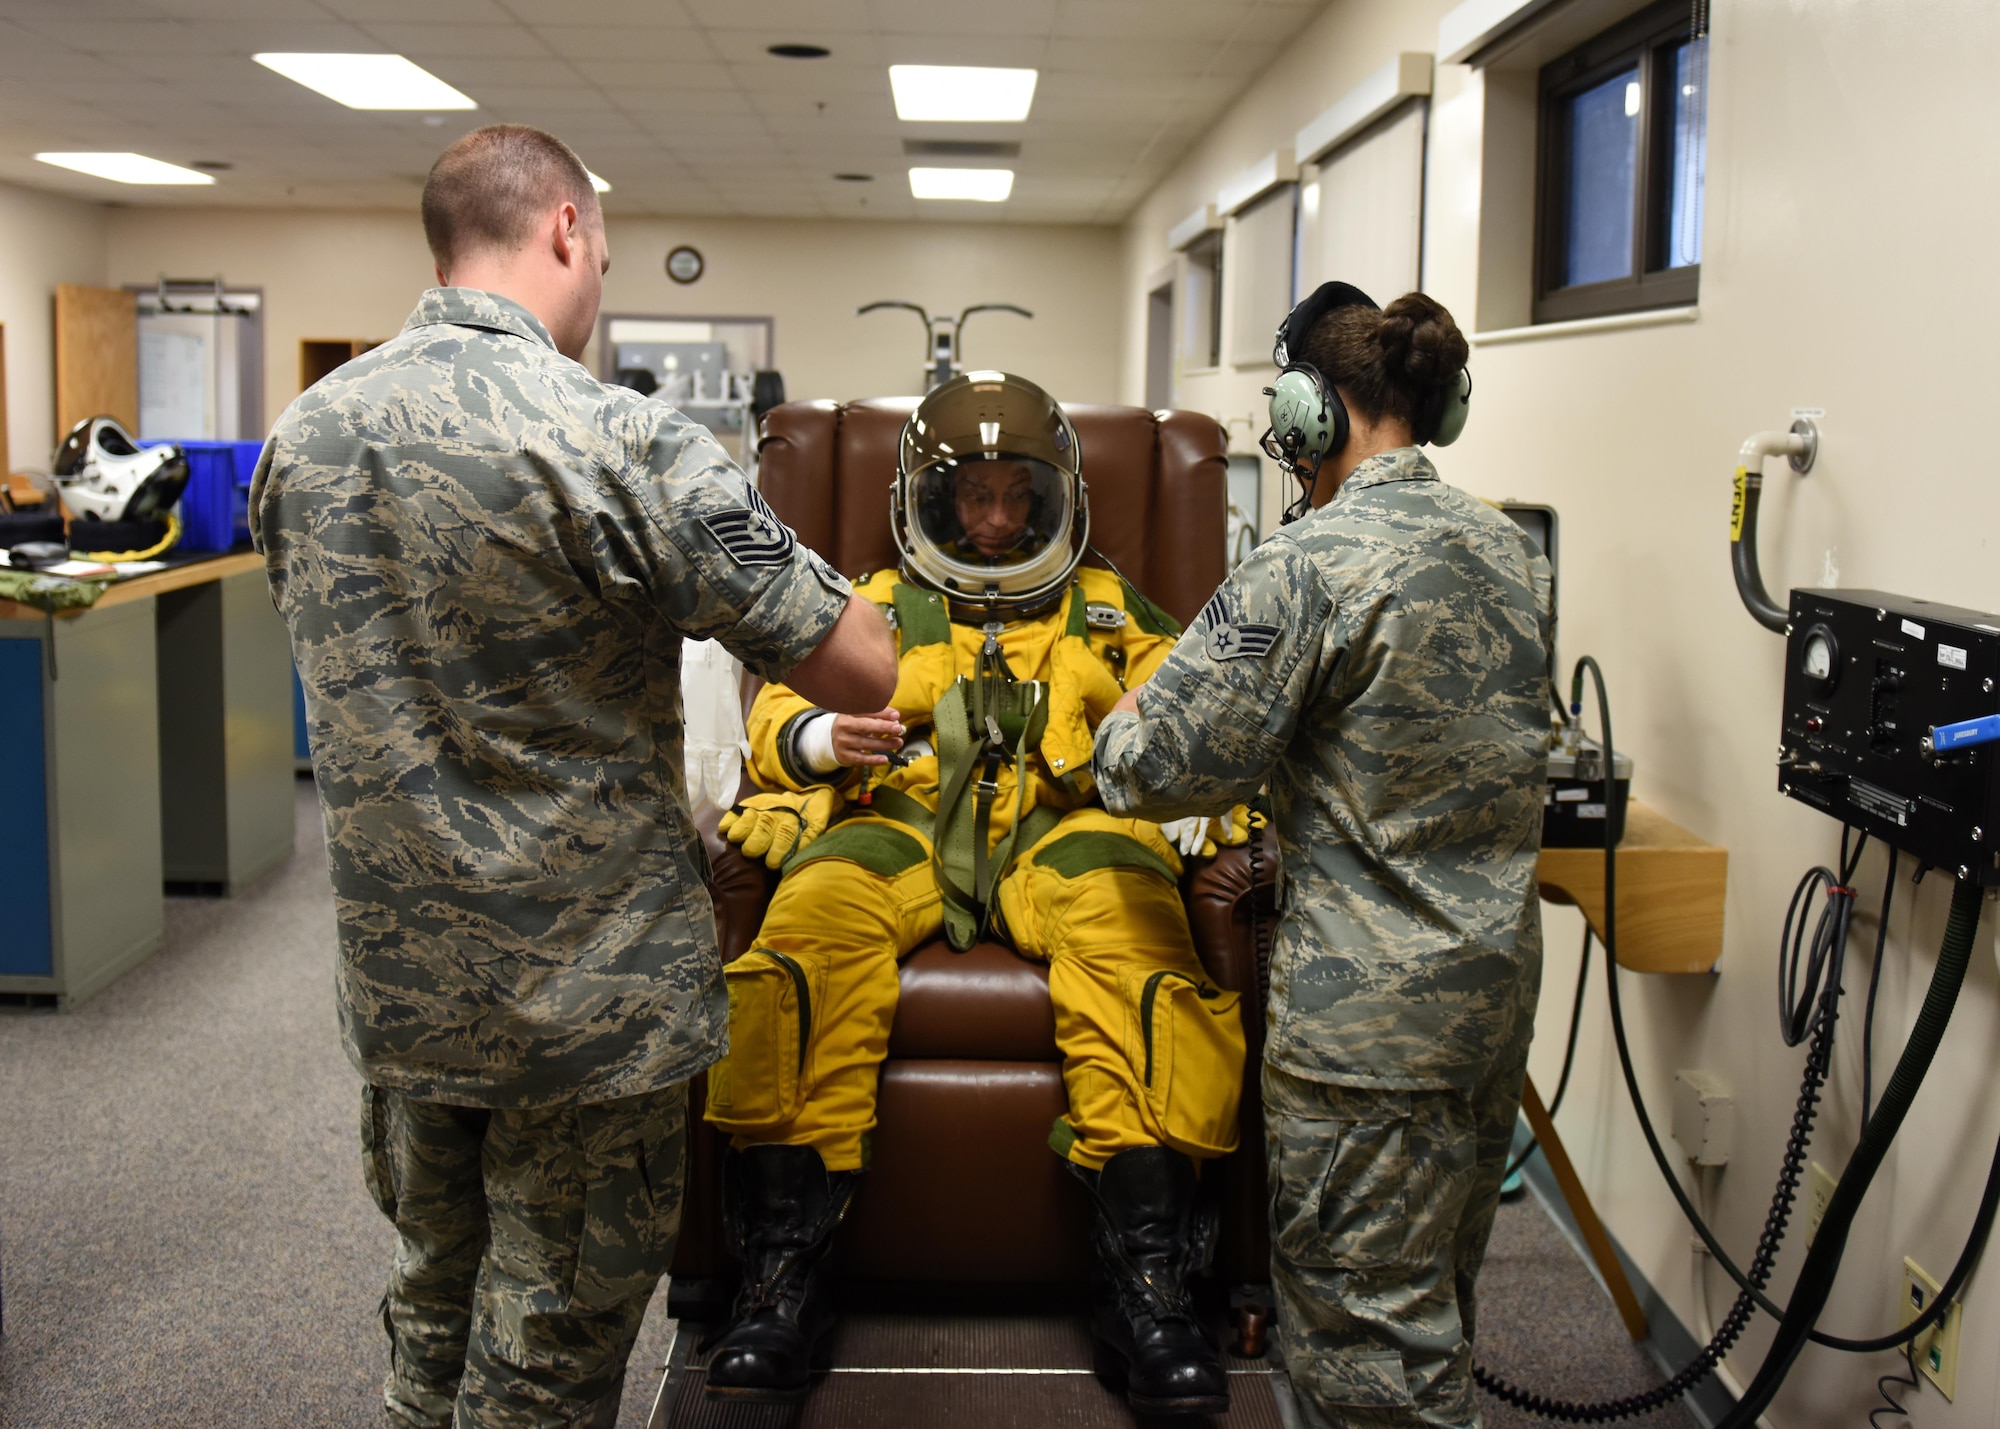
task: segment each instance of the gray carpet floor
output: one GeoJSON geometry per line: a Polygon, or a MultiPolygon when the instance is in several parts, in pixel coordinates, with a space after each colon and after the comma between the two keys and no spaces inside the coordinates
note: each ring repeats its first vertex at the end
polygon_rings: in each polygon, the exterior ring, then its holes
{"type": "MultiPolygon", "coordinates": [[[[277,873],[231,900],[169,899],[163,952],[73,1013],[0,1013],[0,1267],[5,1319],[0,1341],[0,1424],[15,1429],[91,1426],[362,1426],[380,1423],[378,1388],[387,1352],[375,1309],[395,1238],[361,1188],[357,1131],[359,1080],[339,1049],[332,1002],[332,914],[318,814],[309,784],[299,785],[298,855],[277,873]]],[[[1623,1334],[1610,1303],[1533,1200],[1503,1208],[1483,1282],[1481,1358],[1501,1373],[1549,1393],[1585,1398],[1630,1393],[1659,1378],[1623,1334]]],[[[672,1332],[659,1296],[636,1353],[620,1429],[644,1425],[672,1332]]],[[[1487,1401],[1488,1429],[1511,1429],[1539,1422],[1487,1401]]],[[[1649,1423],[1690,1429],[1694,1421],[1677,1407],[1649,1423]]]]}

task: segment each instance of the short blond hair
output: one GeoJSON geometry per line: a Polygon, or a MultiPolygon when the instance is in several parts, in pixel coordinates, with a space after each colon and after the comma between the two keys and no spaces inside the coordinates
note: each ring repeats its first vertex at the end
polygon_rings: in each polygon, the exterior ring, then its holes
{"type": "Polygon", "coordinates": [[[597,214],[599,204],[586,167],[574,151],[552,134],[526,125],[498,124],[478,129],[456,141],[435,161],[426,179],[421,206],[426,238],[437,267],[448,273],[458,259],[480,250],[513,250],[527,241],[539,217],[553,204],[572,202],[583,215],[597,214]]]}

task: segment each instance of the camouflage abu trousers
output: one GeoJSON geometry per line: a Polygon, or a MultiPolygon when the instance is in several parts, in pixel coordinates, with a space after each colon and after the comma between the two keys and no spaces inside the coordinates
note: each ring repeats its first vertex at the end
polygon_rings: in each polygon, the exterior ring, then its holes
{"type": "Polygon", "coordinates": [[[384,1391],[389,1423],[432,1429],[544,1429],[545,1425],[608,1429],[616,1420],[628,1355],[657,1282],[669,1265],[680,1221],[686,1152],[686,1085],[614,1101],[529,1110],[481,1109],[421,1101],[382,1088],[364,1087],[362,1129],[367,1188],[402,1236],[381,1310],[393,1353],[384,1391]]]}
{"type": "Polygon", "coordinates": [[[1478,1428],[1481,1419],[1471,1372],[1476,1280],[1491,1232],[1525,1073],[1525,1048],[1470,1094],[1460,1091],[1394,1091],[1311,1082],[1265,1064],[1262,1085],[1272,1199],[1271,1237],[1279,1348],[1306,1422],[1352,1429],[1478,1428]]]}

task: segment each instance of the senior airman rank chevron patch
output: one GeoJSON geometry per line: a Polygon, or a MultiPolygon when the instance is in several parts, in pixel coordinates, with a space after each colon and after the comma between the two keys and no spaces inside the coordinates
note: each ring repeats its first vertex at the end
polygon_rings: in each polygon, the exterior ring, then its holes
{"type": "Polygon", "coordinates": [[[753,487],[748,492],[748,508],[715,513],[701,518],[728,555],[740,565],[783,565],[790,559],[794,544],[793,533],[776,516],[753,487]]]}
{"type": "Polygon", "coordinates": [[[1207,626],[1207,649],[1212,659],[1262,658],[1270,651],[1279,633],[1278,626],[1238,622],[1233,619],[1222,594],[1219,590],[1203,609],[1198,619],[1207,626]]]}

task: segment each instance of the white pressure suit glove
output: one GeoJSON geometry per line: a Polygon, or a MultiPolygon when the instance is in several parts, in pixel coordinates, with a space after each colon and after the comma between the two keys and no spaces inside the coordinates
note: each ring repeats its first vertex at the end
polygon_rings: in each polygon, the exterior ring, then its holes
{"type": "Polygon", "coordinates": [[[1163,823],[1160,827],[1163,835],[1183,857],[1215,857],[1219,845],[1236,846],[1248,842],[1251,824],[1247,806],[1237,805],[1220,817],[1192,816],[1163,823]]]}

